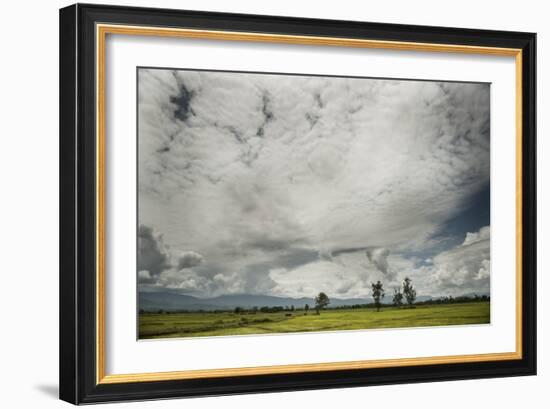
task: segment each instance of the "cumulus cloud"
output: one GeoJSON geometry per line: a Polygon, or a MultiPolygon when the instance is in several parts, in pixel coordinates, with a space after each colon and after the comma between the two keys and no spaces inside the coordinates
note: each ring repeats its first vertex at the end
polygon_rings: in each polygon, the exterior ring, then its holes
{"type": "Polygon", "coordinates": [[[422,260],[397,254],[391,254],[384,248],[371,248],[367,250],[370,257],[365,257],[365,251],[361,249],[337,252],[328,258],[324,258],[289,269],[273,269],[269,275],[278,285],[272,289],[274,294],[298,297],[323,291],[338,297],[364,297],[370,295],[370,283],[381,280],[387,289],[400,285],[405,276],[411,278],[420,295],[439,296],[473,294],[490,294],[490,236],[486,234],[487,229],[483,227],[478,231],[465,234],[481,234],[484,238],[466,245],[460,244],[438,253],[431,258],[422,260]]]}
{"type": "MultiPolygon", "coordinates": [[[[477,84],[271,75],[153,69],[139,69],[139,159],[139,222],[155,229],[145,233],[138,268],[159,279],[157,285],[184,290],[205,296],[226,291],[261,292],[276,294],[311,295],[317,279],[317,287],[330,286],[345,297],[360,293],[368,276],[398,281],[406,269],[429,289],[432,270],[421,272],[410,254],[426,254],[435,268],[442,246],[436,235],[468,206],[470,198],[489,183],[489,84],[477,84]],[[186,254],[169,255],[168,247],[186,254]]],[[[479,236],[464,237],[464,251],[474,241],[481,243],[486,232],[478,232],[479,236]]],[[[440,258],[439,266],[461,263],[459,256],[453,261],[440,258]]],[[[454,285],[441,274],[441,284],[454,285]]]]}
{"type": "Polygon", "coordinates": [[[479,294],[490,294],[490,235],[486,227],[482,227],[479,231],[466,233],[466,236],[478,235],[484,237],[466,244],[460,244],[438,253],[428,262],[407,269],[407,273],[413,280],[422,293],[437,296],[443,296],[450,295],[455,296],[474,293],[479,294]]]}
{"type": "Polygon", "coordinates": [[[147,271],[150,276],[157,276],[164,270],[170,266],[169,254],[167,249],[164,244],[162,235],[156,232],[152,228],[141,224],[138,229],[138,244],[139,248],[138,255],[138,271],[147,271]]]}
{"type": "Polygon", "coordinates": [[[465,239],[462,245],[465,246],[481,241],[485,240],[489,240],[490,236],[490,227],[488,226],[484,226],[477,232],[467,232],[465,239]]]}
{"type": "Polygon", "coordinates": [[[208,278],[201,275],[191,269],[185,269],[181,270],[173,269],[164,271],[159,277],[157,281],[154,283],[154,287],[173,290],[178,290],[184,293],[193,295],[208,294],[212,291],[212,282],[208,278]]]}
{"type": "Polygon", "coordinates": [[[138,271],[138,283],[143,284],[152,284],[156,282],[155,278],[151,276],[150,272],[146,270],[142,270],[138,271]]]}
{"type": "Polygon", "coordinates": [[[308,296],[322,291],[340,298],[358,298],[370,296],[371,292],[371,282],[382,280],[387,288],[398,285],[405,275],[414,269],[414,261],[407,259],[402,256],[389,254],[387,262],[395,267],[396,272],[391,277],[384,273],[373,263],[369,261],[363,249],[358,251],[339,253],[328,260],[319,260],[304,264],[291,269],[282,270],[278,269],[272,270],[270,276],[278,285],[271,291],[276,295],[283,295],[297,297],[308,296]]]}
{"type": "Polygon", "coordinates": [[[203,262],[203,256],[193,251],[188,251],[181,254],[178,259],[178,269],[183,269],[188,268],[195,267],[199,265],[203,262]]]}
{"type": "Polygon", "coordinates": [[[450,250],[441,253],[434,257],[433,264],[433,277],[437,285],[442,291],[446,290],[453,294],[467,293],[472,292],[489,293],[490,287],[490,235],[488,226],[482,228],[477,232],[471,233],[467,233],[464,244],[450,250]]]}

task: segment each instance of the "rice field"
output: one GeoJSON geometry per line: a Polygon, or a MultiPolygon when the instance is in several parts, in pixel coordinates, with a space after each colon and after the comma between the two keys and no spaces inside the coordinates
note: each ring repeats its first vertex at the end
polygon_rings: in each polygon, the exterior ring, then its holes
{"type": "Polygon", "coordinates": [[[417,306],[413,308],[383,307],[380,312],[370,308],[352,309],[325,309],[318,315],[312,309],[307,313],[303,310],[266,313],[258,312],[197,312],[175,313],[139,313],[139,339],[219,336],[253,334],[304,332],[416,327],[476,324],[486,324],[490,322],[490,302],[473,302],[467,303],[417,306]]]}

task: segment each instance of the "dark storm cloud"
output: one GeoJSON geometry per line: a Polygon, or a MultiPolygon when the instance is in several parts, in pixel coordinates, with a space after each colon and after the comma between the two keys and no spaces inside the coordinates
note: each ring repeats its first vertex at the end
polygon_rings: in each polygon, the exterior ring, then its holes
{"type": "Polygon", "coordinates": [[[363,246],[365,247],[357,247],[341,249],[335,250],[331,252],[332,257],[333,256],[337,256],[339,255],[353,253],[365,251],[370,247],[366,246],[363,246]]]}
{"type": "Polygon", "coordinates": [[[302,248],[286,248],[285,250],[272,253],[271,258],[264,262],[254,264],[250,271],[255,269],[269,271],[275,264],[278,268],[293,269],[319,260],[319,255],[318,251],[302,248]]]}
{"type": "Polygon", "coordinates": [[[189,268],[199,266],[203,261],[203,257],[199,254],[193,251],[188,251],[179,256],[178,261],[178,268],[181,269],[189,268]]]}
{"type": "Polygon", "coordinates": [[[482,227],[490,224],[490,201],[491,195],[489,182],[485,186],[468,198],[460,206],[461,211],[457,213],[454,217],[444,223],[441,228],[434,237],[438,239],[447,238],[450,244],[455,245],[459,244],[463,238],[468,232],[477,231],[482,227]]]}
{"type": "Polygon", "coordinates": [[[179,94],[170,97],[170,102],[174,105],[174,109],[173,113],[175,117],[181,121],[186,121],[188,117],[192,112],[191,107],[191,101],[194,95],[194,91],[188,89],[183,83],[179,83],[179,94]]]}
{"type": "Polygon", "coordinates": [[[295,249],[282,256],[279,258],[281,266],[288,269],[292,269],[318,260],[319,259],[319,255],[318,251],[311,250],[307,249],[295,249]]]}
{"type": "Polygon", "coordinates": [[[157,276],[166,269],[171,267],[170,262],[169,254],[163,243],[162,235],[156,234],[152,228],[142,224],[139,226],[138,233],[138,244],[139,248],[138,255],[138,271],[146,271],[150,274],[150,278],[157,276]]]}
{"type": "Polygon", "coordinates": [[[262,112],[264,118],[263,122],[256,132],[256,136],[260,137],[264,137],[265,128],[274,118],[273,112],[270,106],[271,104],[270,98],[267,92],[262,95],[261,113],[262,112]]]}

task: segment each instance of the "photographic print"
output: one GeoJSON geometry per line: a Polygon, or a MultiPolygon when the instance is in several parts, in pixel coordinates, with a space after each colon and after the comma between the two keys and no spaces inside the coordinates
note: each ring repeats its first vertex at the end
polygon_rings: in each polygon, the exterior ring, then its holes
{"type": "Polygon", "coordinates": [[[137,227],[138,339],[199,337],[481,324],[490,324],[490,84],[442,81],[214,71],[141,67],[137,69],[138,151],[138,208],[137,227]]]}
{"type": "Polygon", "coordinates": [[[215,12],[77,4],[60,9],[59,158],[59,304],[59,397],[76,404],[290,391],[528,375],[536,375],[536,215],[536,33],[239,14],[215,12]]]}

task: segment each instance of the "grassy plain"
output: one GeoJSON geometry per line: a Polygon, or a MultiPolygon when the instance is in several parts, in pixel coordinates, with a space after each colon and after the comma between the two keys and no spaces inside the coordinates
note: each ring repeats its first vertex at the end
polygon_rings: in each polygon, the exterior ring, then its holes
{"type": "Polygon", "coordinates": [[[490,302],[472,302],[459,304],[427,305],[411,308],[383,307],[380,313],[371,308],[353,309],[330,309],[322,311],[320,315],[310,310],[307,316],[303,310],[296,310],[289,315],[289,312],[265,313],[260,312],[252,313],[217,312],[155,313],[139,313],[139,339],[182,337],[199,337],[210,336],[321,331],[416,327],[451,325],[480,324],[490,323],[490,302]]]}

